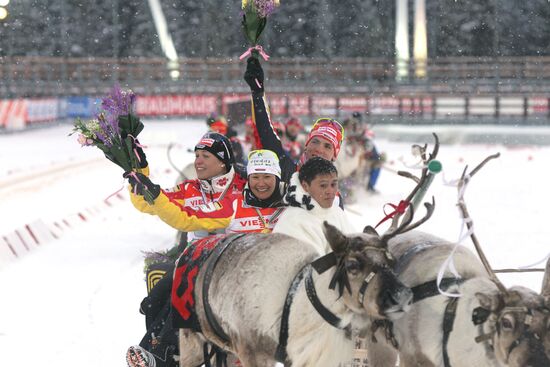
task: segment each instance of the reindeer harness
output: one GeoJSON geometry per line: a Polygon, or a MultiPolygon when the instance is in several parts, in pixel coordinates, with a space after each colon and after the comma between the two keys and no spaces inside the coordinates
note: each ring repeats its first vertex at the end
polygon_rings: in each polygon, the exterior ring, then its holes
{"type": "MultiPolygon", "coordinates": [[[[496,311],[492,311],[479,307],[473,310],[472,317],[472,322],[476,325],[480,326],[491,318],[496,322],[503,315],[508,312],[524,312],[526,316],[524,322],[526,327],[520,336],[509,346],[507,351],[508,355],[525,339],[535,340],[537,343],[541,343],[539,336],[530,329],[532,315],[532,311],[526,307],[506,307],[502,304],[496,311]]],[[[435,280],[426,282],[411,288],[413,295],[413,304],[427,298],[440,295],[439,289],[446,290],[454,285],[459,285],[467,279],[447,278],[443,278],[438,286],[435,280]]],[[[447,347],[448,341],[453,328],[459,298],[449,298],[443,317],[443,330],[442,351],[444,367],[451,367],[449,359],[447,347]]],[[[415,256],[421,252],[435,245],[427,242],[418,244],[408,249],[399,259],[395,267],[396,273],[401,273],[415,256]]],[[[500,333],[500,329],[498,325],[491,332],[482,334],[475,338],[476,343],[490,341],[495,333],[500,333]]],[[[488,347],[492,349],[492,345],[489,342],[488,347]]],[[[540,356],[546,361],[548,361],[544,356],[540,356]]]]}
{"type": "MultiPolygon", "coordinates": [[[[323,305],[317,294],[312,276],[314,268],[319,275],[333,267],[337,267],[328,289],[335,289],[336,285],[341,295],[345,287],[350,291],[350,286],[342,259],[332,252],[303,267],[294,278],[287,294],[281,318],[281,323],[279,337],[279,343],[275,355],[275,359],[281,363],[287,363],[288,356],[286,350],[288,339],[289,318],[291,305],[298,288],[303,279],[307,296],[312,305],[320,316],[328,323],[334,327],[342,330],[346,333],[346,337],[351,338],[351,324],[346,325],[342,325],[342,320],[323,305]]],[[[376,271],[371,271],[365,278],[360,288],[358,299],[362,304],[369,283],[376,274],[376,271]]],[[[374,247],[372,249],[383,251],[385,250],[374,247]]]]}

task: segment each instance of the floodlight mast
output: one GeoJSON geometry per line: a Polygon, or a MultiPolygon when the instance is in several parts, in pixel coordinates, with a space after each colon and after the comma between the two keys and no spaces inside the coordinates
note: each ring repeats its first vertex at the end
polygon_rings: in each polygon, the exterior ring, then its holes
{"type": "Polygon", "coordinates": [[[168,29],[166,20],[159,0],[148,0],[148,2],[152,15],[163,53],[168,60],[167,67],[173,80],[177,79],[180,75],[178,57],[173,41],[168,29]]]}

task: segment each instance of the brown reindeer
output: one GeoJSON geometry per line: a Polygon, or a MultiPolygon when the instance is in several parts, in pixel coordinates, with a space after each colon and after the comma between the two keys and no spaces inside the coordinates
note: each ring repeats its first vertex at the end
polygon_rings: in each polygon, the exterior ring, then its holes
{"type": "MultiPolygon", "coordinates": [[[[471,237],[478,251],[481,261],[469,250],[461,246],[456,247],[453,258],[455,267],[460,275],[458,279],[447,271],[437,283],[438,270],[455,248],[455,244],[425,233],[411,232],[393,237],[388,243],[390,251],[396,259],[395,270],[401,280],[413,290],[414,298],[412,307],[403,317],[393,323],[392,333],[399,347],[400,367],[420,366],[427,367],[498,366],[523,367],[530,366],[537,367],[550,366],[548,334],[548,310],[543,298],[548,290],[548,268],[545,278],[542,295],[523,287],[505,288],[491,269],[473,233],[471,237]],[[451,297],[440,293],[439,289],[461,296],[451,297]],[[547,353],[543,352],[543,341],[547,353]]],[[[388,353],[389,344],[383,341],[369,345],[375,358],[382,350],[388,353]]],[[[394,366],[396,358],[372,359],[373,366],[394,366]]],[[[495,157],[489,157],[469,175],[462,174],[461,186],[490,159],[495,157]]],[[[465,218],[469,216],[464,201],[460,199],[459,206],[465,218]]]]}

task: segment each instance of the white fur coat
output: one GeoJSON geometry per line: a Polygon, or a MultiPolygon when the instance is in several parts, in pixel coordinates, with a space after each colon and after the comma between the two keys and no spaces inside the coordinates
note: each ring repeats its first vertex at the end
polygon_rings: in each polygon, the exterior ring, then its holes
{"type": "Polygon", "coordinates": [[[357,232],[350,223],[344,211],[338,206],[339,200],[335,199],[332,207],[327,209],[323,208],[303,190],[298,178],[298,171],[291,176],[289,188],[285,201],[291,205],[284,210],[274,228],[273,233],[282,233],[311,244],[318,250],[319,254],[323,255],[331,251],[330,247],[323,233],[323,223],[325,220],[346,234],[357,232]]]}

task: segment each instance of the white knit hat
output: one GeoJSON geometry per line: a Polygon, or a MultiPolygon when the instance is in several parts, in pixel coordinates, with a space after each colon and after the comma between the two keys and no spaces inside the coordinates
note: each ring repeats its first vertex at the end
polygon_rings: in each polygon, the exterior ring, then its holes
{"type": "Polygon", "coordinates": [[[277,156],[273,151],[267,150],[254,150],[249,153],[248,158],[247,171],[247,175],[250,175],[256,173],[272,174],[281,179],[281,169],[279,164],[279,160],[277,156]]]}

